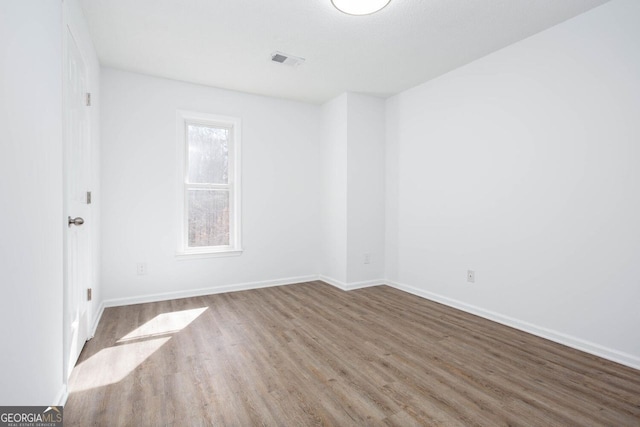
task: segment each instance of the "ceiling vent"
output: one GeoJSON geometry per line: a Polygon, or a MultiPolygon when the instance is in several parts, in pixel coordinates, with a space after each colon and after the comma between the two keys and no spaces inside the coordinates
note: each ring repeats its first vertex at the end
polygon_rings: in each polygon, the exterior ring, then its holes
{"type": "Polygon", "coordinates": [[[271,61],[294,67],[301,65],[305,60],[304,58],[298,57],[284,53],[276,51],[271,54],[271,61]]]}

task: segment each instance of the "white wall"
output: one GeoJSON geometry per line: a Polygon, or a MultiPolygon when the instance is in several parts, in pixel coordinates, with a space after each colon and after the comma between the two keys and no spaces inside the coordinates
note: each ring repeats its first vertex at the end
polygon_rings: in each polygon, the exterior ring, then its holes
{"type": "Polygon", "coordinates": [[[321,205],[322,219],[322,265],[320,273],[323,279],[344,289],[361,286],[374,281],[380,281],[384,276],[385,181],[384,176],[385,105],[383,99],[352,93],[345,93],[322,105],[321,171],[322,179],[321,205]],[[370,263],[364,264],[365,253],[369,255],[370,263]]]}
{"type": "Polygon", "coordinates": [[[0,396],[0,405],[49,405],[59,403],[63,389],[62,332],[62,286],[63,282],[62,257],[63,220],[62,209],[62,41],[62,4],[58,1],[6,1],[0,3],[0,191],[2,197],[0,213],[0,281],[2,293],[0,300],[0,334],[2,338],[0,396]]]}
{"type": "Polygon", "coordinates": [[[640,368],[640,309],[640,120],[640,1],[616,0],[388,100],[387,106],[388,194],[388,250],[395,253],[388,259],[388,278],[412,291],[440,299],[640,368]],[[466,283],[466,269],[476,270],[476,284],[466,283]]]}
{"type": "Polygon", "coordinates": [[[346,283],[347,279],[347,144],[348,140],[347,101],[347,94],[345,93],[323,105],[322,110],[321,166],[322,188],[320,195],[321,202],[322,258],[321,273],[328,279],[346,283]]]}
{"type": "Polygon", "coordinates": [[[349,92],[347,99],[347,141],[347,280],[348,284],[384,279],[385,198],[385,159],[385,105],[382,99],[349,92]],[[369,254],[369,264],[364,263],[364,254],[369,254]]]}
{"type": "Polygon", "coordinates": [[[230,285],[258,282],[296,280],[316,275],[319,269],[319,200],[320,176],[319,159],[320,107],[189,84],[109,69],[102,69],[101,105],[103,214],[102,221],[102,286],[104,298],[112,303],[132,302],[134,297],[171,293],[185,294],[200,289],[226,289],[230,285]],[[244,254],[236,257],[179,260],[175,258],[177,232],[176,207],[176,109],[182,109],[242,118],[242,222],[244,254]],[[137,262],[147,262],[148,275],[136,276],[137,262]]]}

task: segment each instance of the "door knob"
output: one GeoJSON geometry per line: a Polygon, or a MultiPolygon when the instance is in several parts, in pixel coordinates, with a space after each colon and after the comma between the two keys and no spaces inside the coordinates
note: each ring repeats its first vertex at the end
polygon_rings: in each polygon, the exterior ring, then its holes
{"type": "Polygon", "coordinates": [[[83,224],[84,224],[84,219],[80,217],[72,218],[69,215],[68,220],[68,225],[70,228],[72,224],[73,225],[79,226],[83,224]]]}

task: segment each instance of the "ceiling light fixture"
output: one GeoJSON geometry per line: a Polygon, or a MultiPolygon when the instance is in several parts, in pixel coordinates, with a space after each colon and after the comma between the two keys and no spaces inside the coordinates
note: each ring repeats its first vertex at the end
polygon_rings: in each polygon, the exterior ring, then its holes
{"type": "Polygon", "coordinates": [[[391,0],[331,0],[333,5],[339,10],[344,13],[352,15],[366,15],[375,13],[384,8],[391,0]]]}

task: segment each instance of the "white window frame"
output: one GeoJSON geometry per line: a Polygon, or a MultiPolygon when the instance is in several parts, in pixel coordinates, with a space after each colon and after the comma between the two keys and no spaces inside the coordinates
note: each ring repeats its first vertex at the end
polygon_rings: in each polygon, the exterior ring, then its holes
{"type": "Polygon", "coordinates": [[[178,234],[177,259],[183,259],[238,255],[242,254],[241,234],[241,122],[239,118],[182,110],[177,110],[177,158],[178,196],[177,200],[178,234]],[[230,226],[229,235],[229,246],[188,247],[188,195],[187,188],[228,188],[229,194],[229,222],[230,226]],[[229,129],[229,177],[228,184],[188,184],[188,143],[187,124],[196,124],[229,129]]]}

